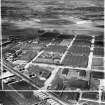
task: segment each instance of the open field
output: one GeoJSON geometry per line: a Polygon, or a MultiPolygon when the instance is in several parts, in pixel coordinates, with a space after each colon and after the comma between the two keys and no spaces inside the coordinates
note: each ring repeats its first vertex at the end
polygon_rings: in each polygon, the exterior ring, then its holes
{"type": "Polygon", "coordinates": [[[19,1],[21,0],[16,0],[15,2],[12,0],[2,0],[2,6],[1,10],[2,16],[2,22],[3,28],[1,29],[6,30],[4,31],[3,32],[3,39],[8,33],[8,35],[13,33],[15,34],[29,37],[28,34],[29,34],[33,37],[33,34],[35,34],[34,36],[37,36],[37,30],[39,29],[51,30],[56,30],[61,32],[70,33],[68,34],[73,33],[72,30],[77,30],[77,34],[79,30],[82,34],[83,32],[80,30],[88,30],[88,32],[92,33],[96,33],[99,31],[103,32],[103,28],[96,27],[96,26],[103,25],[103,20],[101,19],[101,15],[103,15],[103,9],[104,11],[103,4],[103,0],[100,1],[96,0],[88,0],[90,1],[84,0],[78,0],[78,2],[75,0],[65,0],[67,1],[61,0],[62,1],[54,0],[53,1],[45,0],[41,1],[37,0],[33,1],[35,0],[28,1],[28,0],[19,1]],[[92,15],[94,14],[98,16],[99,16],[99,22],[87,18],[89,17],[87,16],[86,17],[87,19],[81,19],[81,16],[87,15],[92,15]],[[83,21],[85,23],[80,23],[83,21]],[[6,28],[7,27],[9,27],[9,29],[6,28]],[[86,20],[86,22],[84,21],[86,20]],[[91,21],[88,21],[89,20],[91,21]]]}

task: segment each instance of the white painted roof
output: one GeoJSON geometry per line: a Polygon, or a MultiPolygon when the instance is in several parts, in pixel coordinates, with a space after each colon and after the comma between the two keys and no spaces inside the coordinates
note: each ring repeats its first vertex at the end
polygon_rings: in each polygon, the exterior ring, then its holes
{"type": "Polygon", "coordinates": [[[14,75],[15,74],[10,73],[12,72],[7,71],[7,72],[2,74],[0,77],[0,79],[6,78],[14,75]]]}

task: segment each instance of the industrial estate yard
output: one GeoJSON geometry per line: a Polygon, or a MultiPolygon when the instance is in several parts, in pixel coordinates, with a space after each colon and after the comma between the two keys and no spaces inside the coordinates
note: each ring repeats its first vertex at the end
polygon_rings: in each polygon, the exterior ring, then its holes
{"type": "Polygon", "coordinates": [[[1,60],[0,67],[1,65],[0,74],[0,105],[105,105],[105,64],[105,51],[104,23],[104,1],[102,0],[54,0],[1,0],[1,13],[2,39],[0,40],[1,44],[0,60],[1,60]]]}

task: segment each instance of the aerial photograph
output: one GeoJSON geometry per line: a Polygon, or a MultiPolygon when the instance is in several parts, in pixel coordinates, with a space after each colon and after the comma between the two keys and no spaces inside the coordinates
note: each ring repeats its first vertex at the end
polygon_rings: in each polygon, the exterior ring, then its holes
{"type": "Polygon", "coordinates": [[[104,66],[105,61],[104,48],[105,48],[104,25],[104,0],[1,0],[1,28],[0,49],[1,47],[0,58],[0,105],[105,105],[105,64],[104,66]]]}

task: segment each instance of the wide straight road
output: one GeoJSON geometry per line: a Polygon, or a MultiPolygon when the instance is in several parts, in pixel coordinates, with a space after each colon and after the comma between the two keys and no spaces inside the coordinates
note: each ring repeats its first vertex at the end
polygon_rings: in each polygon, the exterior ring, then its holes
{"type": "Polygon", "coordinates": [[[8,70],[14,74],[20,77],[28,83],[30,84],[37,89],[39,89],[39,87],[37,87],[33,81],[29,78],[18,71],[13,69],[9,64],[8,65],[6,61],[3,61],[3,66],[7,68],[7,70],[8,70]]]}
{"type": "MultiPolygon", "coordinates": [[[[29,83],[33,86],[39,90],[40,88],[37,87],[33,81],[24,75],[17,71],[12,68],[7,62],[8,61],[3,61],[3,66],[7,68],[9,71],[18,76],[25,80],[25,81],[29,83]]],[[[57,100],[57,102],[58,102],[62,105],[69,105],[65,103],[64,103],[55,97],[48,93],[43,92],[45,93],[43,94],[46,94],[50,97],[55,100],[57,100]]]]}

